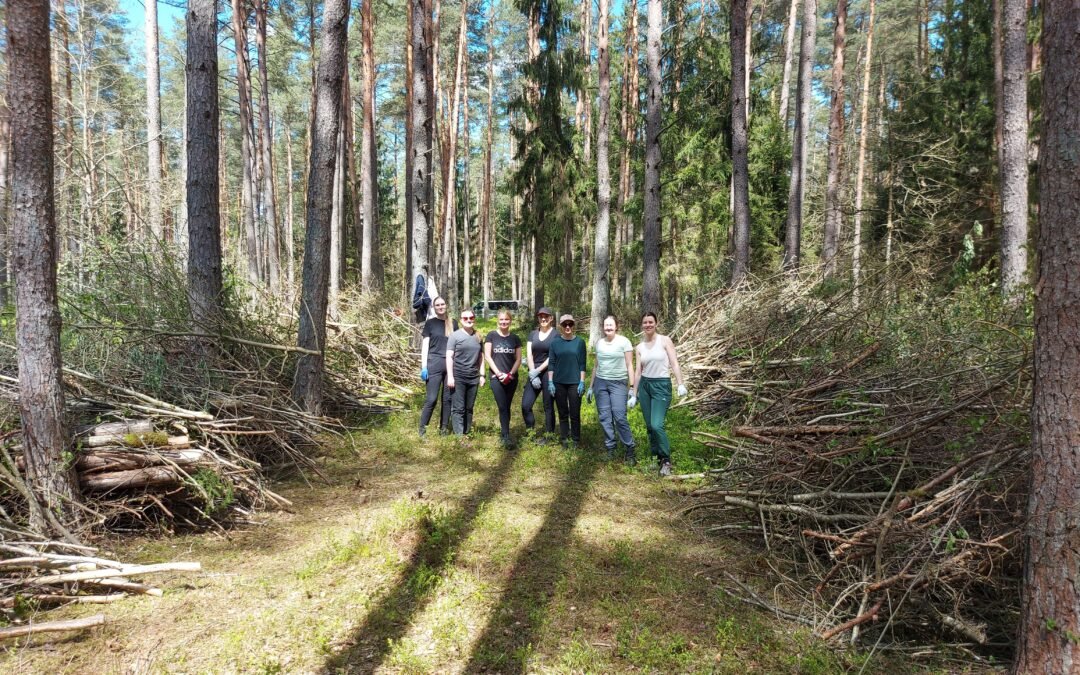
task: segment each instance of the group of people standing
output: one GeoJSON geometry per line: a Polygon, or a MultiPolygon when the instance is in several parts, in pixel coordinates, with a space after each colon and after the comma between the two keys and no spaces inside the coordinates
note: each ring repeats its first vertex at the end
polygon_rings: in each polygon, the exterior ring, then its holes
{"type": "MultiPolygon", "coordinates": [[[[536,312],[537,324],[524,346],[527,374],[520,406],[524,423],[539,444],[545,442],[545,434],[554,433],[557,410],[561,442],[574,447],[581,443],[581,401],[595,402],[609,458],[614,458],[621,441],[628,464],[636,461],[635,441],[629,425],[628,411],[640,404],[652,455],[658,459],[661,475],[671,474],[671,447],[665,428],[666,414],[672,400],[672,373],[676,380],[679,397],[687,393],[672,339],[658,333],[656,314],[647,311],[641,319],[641,341],[635,348],[627,337],[620,334],[617,318],[608,315],[603,321],[603,335],[592,347],[596,364],[586,385],[587,346],[577,333],[574,316],[563,313],[556,328],[553,310],[543,306],[536,312]],[[542,400],[543,430],[536,431],[535,401],[542,400]]],[[[489,379],[499,413],[501,442],[508,449],[512,444],[510,429],[512,404],[518,387],[523,359],[521,339],[511,331],[512,316],[508,310],[499,311],[497,327],[481,339],[475,328],[476,315],[470,308],[462,311],[457,322],[450,317],[445,300],[438,296],[432,303],[432,314],[422,328],[421,377],[428,388],[419,423],[419,434],[424,437],[437,403],[441,402],[439,432],[468,435],[472,425],[473,411],[478,389],[489,379]]]]}

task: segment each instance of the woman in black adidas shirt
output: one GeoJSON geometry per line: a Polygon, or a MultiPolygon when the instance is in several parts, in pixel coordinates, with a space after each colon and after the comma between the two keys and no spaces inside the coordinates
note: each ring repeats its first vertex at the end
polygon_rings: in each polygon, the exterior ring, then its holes
{"type": "Polygon", "coordinates": [[[422,408],[419,424],[419,436],[424,436],[437,401],[441,401],[439,431],[444,434],[449,431],[450,407],[448,399],[449,392],[445,387],[446,363],[445,354],[448,336],[459,327],[457,321],[450,318],[445,300],[438,296],[433,303],[435,317],[426,320],[422,330],[421,365],[420,378],[426,382],[426,398],[422,408]]]}
{"type": "Polygon", "coordinates": [[[541,397],[544,414],[544,432],[553,434],[555,427],[555,408],[553,398],[543,383],[547,376],[549,346],[557,334],[554,325],[554,316],[551,308],[543,307],[537,312],[538,329],[532,332],[526,345],[527,364],[529,368],[529,378],[523,388],[523,396],[521,405],[523,418],[527,429],[534,429],[536,422],[533,410],[536,399],[541,397]]]}
{"type": "Polygon", "coordinates": [[[511,405],[518,383],[518,372],[521,362],[521,342],[518,336],[510,332],[511,313],[503,308],[498,314],[498,328],[488,333],[485,339],[484,347],[485,359],[491,370],[491,386],[499,411],[501,430],[501,442],[505,448],[511,445],[510,431],[511,405]]]}

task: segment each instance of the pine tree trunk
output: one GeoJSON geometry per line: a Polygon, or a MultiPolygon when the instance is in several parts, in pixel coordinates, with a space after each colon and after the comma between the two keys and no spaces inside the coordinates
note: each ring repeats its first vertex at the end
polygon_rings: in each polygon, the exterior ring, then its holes
{"type": "Polygon", "coordinates": [[[609,263],[610,256],[609,245],[611,186],[609,152],[610,68],[608,0],[599,0],[597,44],[598,54],[598,87],[597,170],[597,198],[598,209],[597,222],[594,235],[592,295],[590,318],[590,344],[595,344],[600,337],[603,318],[609,313],[610,298],[609,263]]]}
{"type": "Polygon", "coordinates": [[[816,32],[816,19],[817,5],[816,0],[804,0],[804,5],[800,51],[800,62],[795,117],[795,140],[793,145],[791,171],[783,257],[783,268],[790,273],[797,273],[801,260],[801,240],[805,189],[807,141],[809,132],[813,55],[816,32]]]}
{"type": "Polygon", "coordinates": [[[470,214],[470,168],[471,146],[469,97],[469,75],[470,61],[468,48],[464,53],[464,70],[462,100],[462,167],[463,171],[461,205],[461,211],[463,230],[463,241],[462,292],[463,306],[471,306],[472,260],[472,244],[470,214]]]}
{"type": "Polygon", "coordinates": [[[268,57],[266,44],[268,4],[269,0],[255,0],[256,16],[256,38],[260,92],[259,102],[260,112],[262,195],[261,201],[265,218],[266,238],[266,274],[271,292],[276,294],[280,288],[280,249],[272,153],[273,146],[269,98],[268,57]]]}
{"type": "Polygon", "coordinates": [[[411,0],[406,0],[405,86],[406,90],[405,111],[405,154],[404,163],[405,177],[404,184],[405,206],[405,231],[404,274],[406,278],[403,287],[403,293],[406,304],[410,301],[410,295],[416,275],[414,271],[417,267],[413,263],[413,253],[415,246],[413,239],[414,232],[413,213],[414,196],[413,191],[414,156],[413,130],[414,108],[415,104],[413,86],[415,74],[415,59],[413,53],[413,45],[416,38],[413,33],[414,18],[413,13],[415,3],[411,0]]]}
{"type": "Polygon", "coordinates": [[[375,86],[374,38],[375,18],[372,0],[363,0],[361,17],[362,25],[362,95],[361,186],[363,217],[363,237],[361,263],[361,287],[367,292],[380,290],[383,284],[381,258],[379,247],[378,200],[378,171],[375,132],[375,86]]]}
{"type": "Polygon", "coordinates": [[[220,203],[223,182],[220,178],[219,125],[217,33],[217,0],[189,0],[186,24],[187,36],[185,71],[187,84],[186,99],[186,194],[188,229],[188,295],[196,331],[210,331],[220,317],[223,285],[220,203]]]}
{"type": "Polygon", "coordinates": [[[837,259],[842,229],[841,182],[844,142],[844,109],[846,100],[844,85],[844,56],[846,32],[847,0],[838,0],[835,10],[835,20],[833,38],[832,86],[829,124],[825,220],[823,238],[822,259],[825,275],[831,277],[836,273],[837,259]]]}
{"type": "MultiPolygon", "coordinates": [[[[303,284],[299,316],[298,347],[323,351],[326,344],[326,319],[330,262],[331,205],[334,176],[337,163],[343,80],[345,69],[349,2],[345,0],[327,0],[324,9],[321,46],[319,60],[311,162],[306,203],[307,225],[302,276],[303,284]]],[[[316,414],[321,410],[324,354],[303,354],[298,360],[292,391],[293,400],[306,411],[316,414]]]]}
{"type": "Polygon", "coordinates": [[[489,2],[487,46],[488,50],[488,88],[487,123],[485,143],[482,206],[481,210],[482,272],[482,289],[481,300],[491,299],[491,273],[493,264],[492,255],[493,250],[492,243],[494,238],[492,217],[493,205],[492,197],[493,183],[493,145],[494,111],[493,101],[494,95],[494,34],[495,2],[489,2]]]}
{"type": "Polygon", "coordinates": [[[457,306],[456,288],[459,280],[454,276],[452,268],[456,203],[456,152],[460,107],[460,92],[462,84],[464,67],[464,56],[467,45],[467,0],[462,1],[457,44],[454,79],[451,85],[449,116],[444,126],[446,137],[443,149],[445,160],[443,164],[443,205],[441,210],[443,219],[442,227],[443,239],[442,253],[443,257],[442,276],[443,293],[451,306],[457,306]]]}
{"type": "Polygon", "coordinates": [[[145,4],[146,77],[147,109],[148,173],[149,221],[152,235],[159,241],[163,238],[161,180],[162,176],[161,119],[157,5],[157,0],[146,0],[145,4]]]}
{"type": "Polygon", "coordinates": [[[1003,0],[1003,21],[1004,25],[1002,107],[1001,196],[1002,202],[1000,279],[1002,296],[1009,302],[1017,305],[1022,299],[1022,289],[1027,279],[1028,150],[1026,44],[1027,20],[1025,0],[1003,0]]]}
{"type": "MultiPolygon", "coordinates": [[[[852,244],[853,298],[858,303],[861,268],[862,230],[862,220],[867,141],[869,134],[869,108],[870,82],[876,7],[875,0],[869,0],[869,14],[862,81],[857,172],[852,244]]],[[[891,210],[887,246],[887,258],[891,256],[891,210]]],[[[892,194],[890,185],[890,199],[892,194]]]]}
{"type": "Polygon", "coordinates": [[[581,0],[580,7],[580,33],[581,55],[583,66],[582,86],[577,93],[577,101],[575,113],[579,133],[582,137],[582,159],[586,167],[591,162],[591,140],[592,136],[591,123],[591,102],[589,98],[589,87],[591,76],[591,58],[592,4],[591,0],[581,0]]]}
{"type": "MultiPolygon", "coordinates": [[[[1080,377],[1080,290],[1077,281],[1080,259],[1080,174],[1077,163],[1080,152],[1080,15],[1074,2],[1048,2],[1043,5],[1044,18],[1042,38],[1044,55],[1042,119],[1043,136],[1039,169],[1040,217],[1038,232],[1038,287],[1035,297],[1035,328],[1031,479],[1024,531],[1025,552],[1018,651],[1012,668],[1015,673],[1075,673],[1080,667],[1080,590],[1075,578],[1080,565],[1080,394],[1076,384],[1080,377]]],[[[1006,70],[1010,69],[1010,49],[1006,47],[1006,70]]],[[[1007,32],[1019,26],[1006,19],[1007,32]]],[[[1006,4],[1006,17],[1010,16],[1010,5],[1006,4]]]]}
{"type": "Polygon", "coordinates": [[[658,312],[661,308],[660,277],[659,271],[661,234],[660,221],[661,195],[660,172],[661,155],[660,138],[662,107],[661,88],[661,51],[662,15],[661,0],[648,0],[648,13],[647,55],[649,87],[647,98],[646,131],[646,149],[643,239],[644,237],[643,311],[658,312]]]}
{"type": "Polygon", "coordinates": [[[346,111],[349,102],[345,98],[344,93],[347,89],[348,65],[346,57],[345,71],[342,77],[342,95],[338,102],[338,137],[337,135],[331,195],[330,261],[328,287],[328,308],[329,316],[334,319],[338,319],[339,295],[342,287],[344,242],[346,221],[344,205],[345,171],[345,129],[346,111]]]}
{"type": "Polygon", "coordinates": [[[295,201],[294,171],[291,128],[287,124],[284,133],[285,137],[286,165],[286,206],[285,241],[287,279],[290,298],[294,297],[295,281],[295,253],[294,248],[295,224],[294,199],[295,201]]]}
{"type": "Polygon", "coordinates": [[[624,300],[629,296],[625,289],[629,284],[630,274],[627,254],[630,243],[630,232],[632,225],[625,208],[634,190],[631,166],[631,151],[636,139],[638,100],[638,16],[636,4],[626,3],[627,23],[624,31],[626,46],[623,63],[622,100],[620,123],[621,138],[623,146],[620,160],[619,189],[616,206],[619,217],[616,227],[617,232],[614,264],[617,274],[612,276],[613,293],[624,300]]]}
{"type": "Polygon", "coordinates": [[[56,277],[57,257],[53,175],[52,89],[50,60],[49,9],[48,0],[17,0],[6,5],[9,70],[8,99],[11,111],[13,183],[12,257],[16,279],[16,354],[19,378],[19,406],[28,484],[40,508],[31,508],[31,526],[41,532],[56,531],[54,521],[71,522],[77,520],[79,493],[74,468],[64,459],[70,444],[64,421],[64,395],[61,374],[60,332],[61,326],[56,277]]]}
{"type": "Polygon", "coordinates": [[[412,223],[411,274],[409,281],[410,289],[419,275],[427,277],[431,226],[430,189],[431,179],[430,168],[432,123],[429,104],[430,88],[429,83],[430,37],[426,29],[430,19],[430,7],[426,0],[409,0],[412,10],[412,33],[411,37],[412,59],[412,95],[410,99],[412,106],[409,123],[409,128],[412,134],[410,185],[411,193],[408,207],[411,212],[412,223]]]}
{"type": "Polygon", "coordinates": [[[242,135],[241,150],[242,181],[241,186],[241,215],[246,247],[248,281],[255,288],[260,282],[259,256],[254,203],[256,187],[254,177],[254,164],[255,160],[253,146],[250,71],[248,61],[247,32],[248,9],[246,0],[232,0],[232,26],[235,44],[239,111],[239,123],[242,135]]]}
{"type": "Polygon", "coordinates": [[[10,115],[5,90],[3,101],[0,101],[0,310],[5,310],[9,304],[9,290],[8,257],[10,222],[10,213],[9,164],[11,138],[10,115]]]}
{"type": "MultiPolygon", "coordinates": [[[[733,190],[734,257],[731,281],[732,287],[741,284],[749,272],[750,252],[750,217],[748,171],[748,139],[745,77],[746,63],[745,59],[733,59],[731,79],[733,190]]],[[[748,39],[747,26],[747,0],[731,0],[731,54],[744,54],[748,39]]]]}
{"type": "Polygon", "coordinates": [[[799,0],[789,0],[789,11],[785,29],[784,52],[784,63],[780,96],[779,117],[786,131],[787,124],[789,105],[790,83],[793,58],[799,0]]]}

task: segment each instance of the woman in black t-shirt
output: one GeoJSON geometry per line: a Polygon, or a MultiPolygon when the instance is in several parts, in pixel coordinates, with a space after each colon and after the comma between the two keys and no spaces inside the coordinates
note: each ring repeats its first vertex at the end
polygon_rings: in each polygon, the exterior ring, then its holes
{"type": "Polygon", "coordinates": [[[426,397],[422,409],[419,424],[419,436],[424,436],[437,401],[441,400],[439,430],[443,435],[449,431],[450,407],[447,399],[449,394],[445,386],[446,365],[445,354],[448,336],[458,328],[457,321],[451,319],[447,311],[447,304],[443,298],[437,297],[432,304],[436,317],[426,320],[422,329],[421,366],[420,378],[426,382],[426,397]]]}
{"type": "MultiPolygon", "coordinates": [[[[548,366],[548,352],[551,342],[557,335],[554,325],[554,315],[549,307],[541,307],[537,313],[538,329],[531,332],[526,347],[526,362],[529,368],[529,378],[523,388],[522,413],[526,428],[531,430],[535,428],[536,421],[533,412],[533,407],[537,398],[542,398],[544,417],[544,432],[553,433],[555,429],[555,408],[553,398],[542,383],[545,379],[548,366]]],[[[542,442],[542,437],[536,440],[542,442]]]]}
{"type": "Polygon", "coordinates": [[[510,426],[511,406],[518,382],[518,372],[521,362],[521,342],[518,336],[510,332],[511,313],[503,308],[498,314],[498,328],[488,333],[484,345],[484,352],[486,361],[491,370],[491,386],[499,411],[501,430],[501,441],[504,447],[511,447],[510,426]]]}

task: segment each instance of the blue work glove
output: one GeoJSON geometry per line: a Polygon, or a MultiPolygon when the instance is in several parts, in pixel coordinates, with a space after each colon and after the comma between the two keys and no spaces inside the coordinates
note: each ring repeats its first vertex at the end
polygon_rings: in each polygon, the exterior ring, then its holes
{"type": "Polygon", "coordinates": [[[533,376],[530,380],[531,385],[536,391],[540,391],[542,388],[542,384],[540,378],[537,376],[533,376]]]}
{"type": "Polygon", "coordinates": [[[630,394],[627,401],[627,409],[631,409],[635,407],[637,402],[637,398],[634,394],[630,394]]]}
{"type": "Polygon", "coordinates": [[[583,381],[579,381],[578,385],[577,390],[578,395],[580,396],[584,393],[585,389],[585,385],[583,381]]]}
{"type": "Polygon", "coordinates": [[[549,394],[553,396],[555,395],[556,389],[555,384],[553,381],[549,381],[547,386],[549,394]]]}
{"type": "Polygon", "coordinates": [[[685,385],[679,384],[677,389],[677,393],[680,398],[687,396],[687,389],[685,385]]]}
{"type": "Polygon", "coordinates": [[[426,367],[421,370],[420,374],[420,378],[424,381],[426,382],[429,378],[429,373],[427,368],[426,367]]]}
{"type": "Polygon", "coordinates": [[[592,387],[589,387],[586,393],[586,401],[587,403],[591,403],[593,399],[593,391],[592,387]]]}

